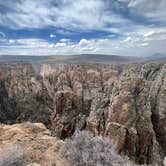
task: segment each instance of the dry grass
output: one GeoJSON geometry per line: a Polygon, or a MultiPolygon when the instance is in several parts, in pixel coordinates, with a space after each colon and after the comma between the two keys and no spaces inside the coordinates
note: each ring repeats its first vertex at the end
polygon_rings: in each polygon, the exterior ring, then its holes
{"type": "Polygon", "coordinates": [[[0,166],[22,166],[26,165],[26,160],[24,155],[23,150],[17,147],[9,147],[5,149],[3,150],[5,151],[1,152],[0,157],[0,166]]]}
{"type": "Polygon", "coordinates": [[[89,132],[83,131],[82,132],[78,132],[70,139],[66,140],[65,147],[64,155],[68,160],[72,166],[116,166],[120,166],[125,164],[123,159],[117,154],[112,143],[107,138],[97,137],[93,137],[89,132]]]}

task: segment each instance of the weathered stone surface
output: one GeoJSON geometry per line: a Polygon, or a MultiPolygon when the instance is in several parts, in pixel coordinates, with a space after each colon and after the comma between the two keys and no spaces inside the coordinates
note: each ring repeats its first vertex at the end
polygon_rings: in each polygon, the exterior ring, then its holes
{"type": "MultiPolygon", "coordinates": [[[[32,123],[28,122],[26,123],[11,125],[0,125],[0,157],[1,163],[3,159],[3,155],[6,156],[15,148],[15,153],[19,153],[20,148],[22,150],[26,160],[27,164],[28,165],[32,165],[37,166],[35,165],[48,166],[52,165],[63,166],[68,166],[68,162],[63,157],[61,154],[64,144],[64,142],[55,138],[56,137],[51,137],[51,135],[50,131],[46,129],[44,125],[40,123],[32,123]]],[[[8,160],[12,159],[13,156],[9,156],[8,160]]]]}
{"type": "Polygon", "coordinates": [[[156,133],[157,139],[159,142],[161,146],[162,152],[163,150],[164,155],[166,155],[166,118],[166,65],[162,66],[159,74],[158,75],[157,74],[152,84],[150,91],[151,108],[152,114],[152,121],[154,128],[154,129],[156,133]]]}
{"type": "Polygon", "coordinates": [[[150,163],[160,163],[161,161],[159,155],[159,149],[155,147],[157,147],[157,143],[151,120],[151,115],[150,104],[148,98],[149,87],[145,80],[141,78],[135,77],[134,78],[132,74],[130,77],[121,78],[120,82],[114,87],[111,98],[108,121],[110,123],[114,122],[119,124],[119,128],[115,127],[115,125],[111,126],[111,131],[109,131],[110,125],[106,131],[106,134],[111,132],[113,134],[109,134],[109,137],[117,142],[117,147],[119,151],[125,153],[135,160],[139,162],[140,164],[145,163],[149,164],[150,163]]]}
{"type": "MultiPolygon", "coordinates": [[[[7,89],[6,91],[5,83],[2,77],[1,76],[0,81],[0,122],[3,123],[14,123],[18,115],[18,113],[15,108],[16,108],[16,103],[14,99],[9,97],[8,94],[7,89]]],[[[2,76],[1,73],[0,74],[2,76]]]]}
{"type": "MultiPolygon", "coordinates": [[[[162,164],[162,159],[161,154],[165,151],[161,151],[158,143],[158,139],[162,140],[162,143],[166,143],[163,138],[165,135],[165,131],[163,129],[166,118],[160,115],[165,121],[152,121],[152,117],[154,117],[154,112],[151,92],[156,92],[150,89],[154,86],[151,80],[148,80],[144,77],[134,68],[133,71],[129,68],[123,72],[118,81],[115,81],[109,100],[109,109],[106,105],[103,110],[100,103],[96,108],[91,110],[90,115],[88,119],[89,129],[96,134],[101,134],[99,127],[103,125],[106,126],[101,129],[105,131],[104,135],[110,137],[117,146],[118,151],[122,154],[130,156],[131,159],[141,164],[144,163],[150,164],[151,163],[158,165],[162,164]],[[154,130],[154,127],[159,125],[162,126],[162,131],[158,129],[154,130]],[[104,123],[100,120],[104,117],[104,123]],[[102,113],[98,116],[98,112],[102,113]],[[156,133],[160,133],[160,135],[156,133]]],[[[163,109],[165,105],[159,107],[157,111],[159,117],[159,110],[164,113],[166,109],[163,109]]],[[[162,91],[163,99],[160,96],[159,100],[165,100],[165,92],[162,91]]],[[[163,71],[163,69],[159,71],[156,69],[159,73],[156,75],[162,75],[163,71]]],[[[99,100],[102,101],[103,99],[99,100]]]]}
{"type": "Polygon", "coordinates": [[[54,107],[53,104],[53,100],[49,93],[44,84],[43,80],[41,76],[36,76],[31,64],[19,64],[19,63],[13,64],[6,64],[0,65],[0,70],[3,76],[0,81],[0,87],[1,91],[0,95],[2,96],[1,99],[0,103],[2,108],[0,112],[1,113],[3,113],[3,119],[0,118],[0,122],[3,123],[7,123],[11,124],[11,123],[28,121],[35,122],[41,122],[47,125],[48,127],[51,123],[51,114],[54,107]]]}

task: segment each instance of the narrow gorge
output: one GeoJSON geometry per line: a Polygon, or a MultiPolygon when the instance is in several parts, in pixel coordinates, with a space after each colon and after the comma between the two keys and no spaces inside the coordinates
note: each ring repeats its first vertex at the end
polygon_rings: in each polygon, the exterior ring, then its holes
{"type": "MultiPolygon", "coordinates": [[[[64,140],[70,137],[78,130],[88,130],[95,135],[101,135],[110,139],[116,146],[118,153],[132,161],[138,164],[143,164],[162,165],[166,152],[166,75],[166,64],[158,63],[126,64],[122,65],[118,64],[113,65],[95,64],[46,64],[41,65],[37,73],[33,66],[29,63],[0,63],[0,123],[8,125],[27,122],[36,123],[43,123],[50,132],[50,136],[64,140]]],[[[2,128],[0,128],[1,133],[2,128]]],[[[0,140],[2,139],[0,135],[0,140]]]]}

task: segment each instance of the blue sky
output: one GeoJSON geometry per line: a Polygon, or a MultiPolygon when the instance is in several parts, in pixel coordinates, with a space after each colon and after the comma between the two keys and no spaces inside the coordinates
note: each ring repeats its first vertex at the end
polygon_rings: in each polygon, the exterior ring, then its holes
{"type": "Polygon", "coordinates": [[[92,53],[103,54],[112,54],[134,56],[147,56],[156,53],[166,53],[166,0],[0,0],[0,54],[21,55],[51,55],[92,53]]]}

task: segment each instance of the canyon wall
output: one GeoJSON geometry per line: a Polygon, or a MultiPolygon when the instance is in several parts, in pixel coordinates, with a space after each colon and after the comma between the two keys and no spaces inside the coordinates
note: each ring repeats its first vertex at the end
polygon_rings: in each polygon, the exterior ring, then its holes
{"type": "Polygon", "coordinates": [[[147,164],[160,165],[166,153],[166,104],[166,65],[157,63],[121,65],[75,65],[54,65],[44,64],[41,68],[39,76],[36,74],[31,64],[23,64],[0,64],[0,122],[10,124],[27,121],[34,122],[43,122],[51,131],[53,135],[62,139],[69,137],[77,130],[89,129],[95,135],[102,135],[111,139],[117,147],[118,152],[124,156],[128,156],[130,160],[140,164],[146,163],[147,164]]]}

